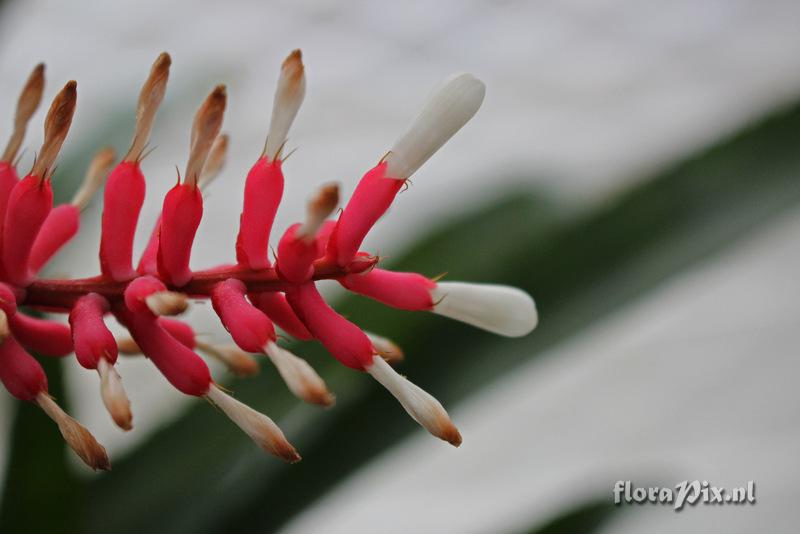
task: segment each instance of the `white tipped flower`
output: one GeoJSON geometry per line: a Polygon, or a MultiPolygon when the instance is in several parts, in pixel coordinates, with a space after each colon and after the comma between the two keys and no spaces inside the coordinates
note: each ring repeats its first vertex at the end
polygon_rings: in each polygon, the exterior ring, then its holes
{"type": "Polygon", "coordinates": [[[386,158],[387,166],[386,176],[405,180],[412,175],[463,126],[475,115],[485,96],[485,84],[470,74],[464,73],[452,76],[429,98],[405,134],[397,140],[386,158]]]}
{"type": "Polygon", "coordinates": [[[531,332],[538,324],[538,316],[535,304],[530,295],[520,289],[503,285],[466,283],[462,282],[439,282],[431,292],[432,297],[435,302],[433,312],[483,329],[491,332],[510,337],[521,337],[531,332]]]}
{"type": "Polygon", "coordinates": [[[101,379],[101,397],[106,408],[117,426],[123,430],[128,431],[132,429],[132,414],[128,397],[122,384],[120,376],[114,366],[110,364],[106,359],[100,358],[97,369],[101,379]]]}
{"type": "Polygon", "coordinates": [[[293,394],[299,398],[309,403],[325,406],[332,406],[335,399],[328,389],[324,381],[306,361],[279,346],[273,342],[269,342],[263,349],[273,363],[293,394]]]}
{"type": "Polygon", "coordinates": [[[411,417],[435,436],[457,447],[462,443],[461,435],[442,406],[436,399],[395,371],[379,354],[373,357],[373,364],[366,368],[367,372],[386,388],[401,404],[411,417]]]}
{"type": "Polygon", "coordinates": [[[36,402],[43,410],[58,426],[63,437],[72,450],[83,460],[86,465],[95,470],[111,470],[110,462],[105,449],[101,446],[87,429],[63,411],[47,393],[42,392],[35,398],[36,402]]]}
{"type": "Polygon", "coordinates": [[[291,463],[298,462],[301,458],[295,449],[288,441],[281,430],[270,418],[235,399],[220,389],[215,385],[211,385],[206,397],[217,406],[242,430],[258,445],[266,451],[291,463]]]}
{"type": "Polygon", "coordinates": [[[269,160],[280,159],[280,152],[286,140],[290,128],[297,114],[305,96],[305,78],[301,52],[299,49],[291,52],[289,56],[283,62],[276,92],[274,98],[272,114],[264,154],[269,160]]]}
{"type": "Polygon", "coordinates": [[[158,316],[173,316],[184,312],[188,307],[188,297],[182,293],[165,290],[152,293],[145,298],[145,303],[152,313],[158,316]]]}
{"type": "Polygon", "coordinates": [[[391,340],[385,337],[370,332],[364,331],[376,351],[388,362],[393,365],[401,362],[404,358],[404,354],[401,348],[391,340]]]}
{"type": "Polygon", "coordinates": [[[233,345],[214,345],[199,341],[196,341],[197,348],[224,364],[230,371],[239,376],[243,377],[256,375],[260,370],[257,360],[250,354],[233,345]]]}

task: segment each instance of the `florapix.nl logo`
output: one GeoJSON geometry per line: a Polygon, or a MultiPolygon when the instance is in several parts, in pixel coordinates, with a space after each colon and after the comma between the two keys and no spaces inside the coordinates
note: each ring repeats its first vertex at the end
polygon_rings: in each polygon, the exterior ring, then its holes
{"type": "Polygon", "coordinates": [[[680,511],[686,505],[692,506],[697,504],[718,505],[732,504],[737,505],[752,505],[756,502],[754,481],[748,481],[745,486],[730,488],[721,487],[712,485],[706,480],[683,481],[672,487],[665,486],[641,487],[633,485],[631,481],[617,480],[613,486],[614,505],[651,503],[671,505],[676,511],[680,511]]]}

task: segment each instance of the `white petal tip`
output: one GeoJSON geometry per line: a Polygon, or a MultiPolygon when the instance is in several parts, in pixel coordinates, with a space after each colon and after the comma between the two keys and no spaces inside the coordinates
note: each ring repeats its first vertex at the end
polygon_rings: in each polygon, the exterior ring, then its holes
{"type": "Polygon", "coordinates": [[[172,316],[182,314],[188,307],[188,298],[186,294],[170,291],[159,291],[148,295],[145,299],[145,303],[152,313],[158,316],[172,316]]]}
{"type": "Polygon", "coordinates": [[[404,359],[404,351],[393,341],[385,337],[369,332],[365,332],[376,351],[390,364],[395,365],[403,361],[404,359]]]}
{"type": "Polygon", "coordinates": [[[441,404],[432,396],[399,374],[380,356],[376,355],[373,359],[373,364],[365,369],[396,398],[411,417],[435,436],[457,447],[463,442],[458,430],[441,404]]]}
{"type": "Polygon", "coordinates": [[[133,428],[132,423],[133,418],[131,408],[131,404],[122,384],[121,378],[115,368],[109,363],[105,359],[101,359],[98,365],[98,369],[101,379],[101,396],[104,404],[112,419],[119,428],[125,431],[129,431],[133,428]]]}
{"type": "Polygon", "coordinates": [[[329,390],[324,381],[312,367],[305,361],[271,341],[264,349],[266,353],[275,366],[290,390],[295,396],[308,403],[328,407],[332,406],[335,402],[335,397],[329,390]]]}
{"type": "Polygon", "coordinates": [[[399,138],[386,158],[387,166],[386,174],[390,177],[401,179],[409,178],[442,146],[475,115],[483,102],[486,88],[484,83],[469,73],[453,75],[430,97],[406,133],[399,138]]]}
{"type": "Polygon", "coordinates": [[[260,447],[267,452],[281,458],[288,463],[295,463],[301,460],[300,456],[286,438],[281,430],[270,418],[235,399],[213,384],[207,394],[208,399],[216,405],[242,430],[260,447]]]}
{"type": "Polygon", "coordinates": [[[534,330],[538,323],[538,313],[533,298],[523,290],[508,286],[489,284],[476,284],[460,282],[439,282],[431,294],[435,303],[433,312],[457,320],[497,334],[509,337],[522,337],[534,330]]]}

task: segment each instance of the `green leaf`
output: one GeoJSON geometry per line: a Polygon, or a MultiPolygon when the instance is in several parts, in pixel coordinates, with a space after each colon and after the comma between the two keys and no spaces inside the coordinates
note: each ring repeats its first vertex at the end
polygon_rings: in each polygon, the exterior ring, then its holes
{"type": "Polygon", "coordinates": [[[620,511],[606,499],[589,502],[569,509],[543,524],[538,521],[536,526],[527,532],[531,534],[590,534],[601,531],[607,524],[615,512],[620,511]]]}

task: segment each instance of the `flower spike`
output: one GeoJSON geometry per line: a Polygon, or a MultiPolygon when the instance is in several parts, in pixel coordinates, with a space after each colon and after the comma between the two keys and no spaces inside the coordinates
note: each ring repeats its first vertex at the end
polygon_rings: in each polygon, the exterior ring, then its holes
{"type": "Polygon", "coordinates": [[[307,402],[329,407],[335,400],[321,376],[305,361],[279,344],[274,324],[299,341],[317,340],[342,364],[372,376],[400,401],[405,410],[432,434],[458,447],[462,437],[439,402],[390,367],[403,359],[403,351],[388,338],[366,332],[334,310],[324,299],[316,284],[322,280],[337,281],[346,289],[395,308],[436,313],[506,336],[526,335],[539,320],[532,297],[520,290],[499,285],[444,282],[411,272],[396,272],[377,267],[378,256],[360,248],[368,233],[407,183],[407,179],[474,115],[484,97],[484,84],[469,74],[455,76],[435,93],[409,128],[379,163],[364,175],[336,221],[328,220],[339,203],[338,185],[324,185],[310,201],[305,220],[288,228],[277,243],[274,266],[270,256],[270,237],[284,189],[283,148],[305,94],[305,69],[298,49],[282,63],[264,150],[247,174],[234,261],[200,270],[190,269],[192,247],[203,213],[203,190],[220,172],[227,158],[228,136],[220,134],[227,99],[224,85],[214,88],[194,117],[185,174],[166,195],[146,247],[134,271],[132,249],[145,193],[145,180],[140,167],[167,84],[171,60],[165,52],[156,59],[138,97],[135,132],[129,149],[105,182],[99,253],[100,275],[82,279],[39,279],[39,271],[80,229],[80,214],[100,187],[115,158],[111,149],[99,151],[72,202],[53,208],[52,178],[54,163],[70,126],[76,102],[76,82],[69,82],[55,99],[45,121],[45,142],[30,174],[19,180],[13,163],[29,120],[42,97],[43,67],[35,69],[20,97],[13,135],[0,162],[0,381],[15,398],[38,404],[57,424],[69,446],[93,469],[109,469],[107,453],[84,427],[60,409],[48,393],[46,374],[31,352],[60,358],[74,353],[81,366],[99,373],[101,399],[116,425],[126,431],[132,427],[131,404],[115,365],[119,354],[146,356],[172,387],[185,394],[210,400],[264,450],[292,463],[301,458],[274,421],[232,397],[214,381],[205,358],[215,358],[240,377],[259,373],[257,354],[266,354],[294,395],[307,402]],[[186,311],[189,300],[208,300],[236,345],[208,343],[187,322],[169,317],[186,311]],[[29,308],[68,315],[69,324],[28,314],[29,308]],[[115,337],[104,322],[111,314],[129,334],[115,337]]]}

